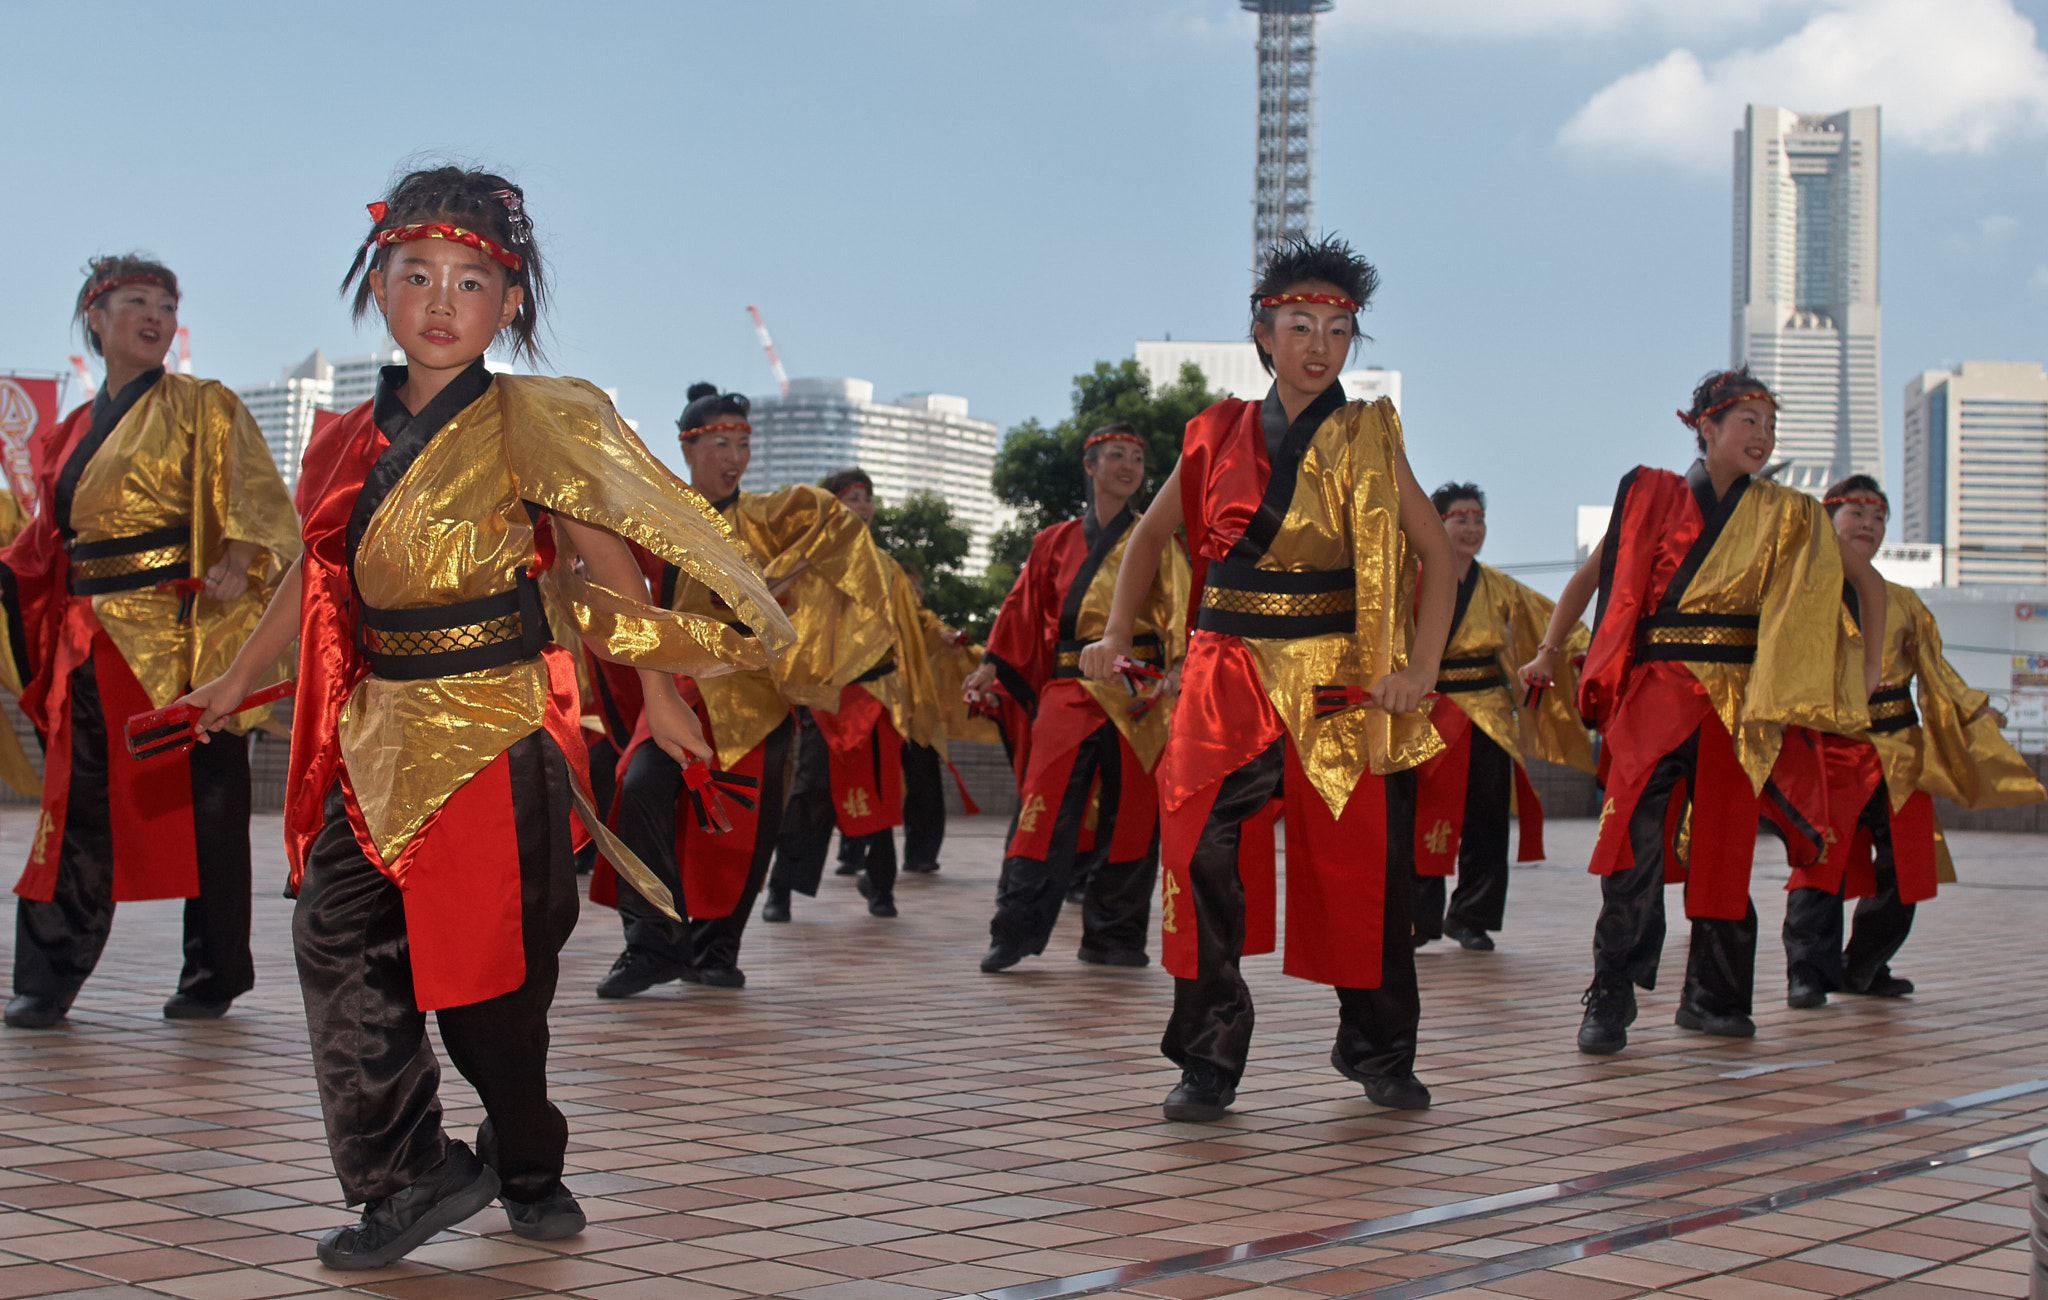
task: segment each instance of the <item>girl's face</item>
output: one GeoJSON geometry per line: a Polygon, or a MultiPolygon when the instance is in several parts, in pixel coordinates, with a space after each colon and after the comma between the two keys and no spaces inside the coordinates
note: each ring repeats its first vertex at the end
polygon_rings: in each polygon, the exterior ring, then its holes
{"type": "Polygon", "coordinates": [[[1882,545],[1888,521],[1888,507],[1874,500],[1851,499],[1838,505],[1833,518],[1834,529],[1841,544],[1866,560],[1873,559],[1882,545]]]}
{"type": "Polygon", "coordinates": [[[1761,397],[1743,400],[1716,417],[1701,422],[1699,431],[1706,444],[1704,457],[1710,469],[1719,467],[1740,474],[1754,475],[1764,468],[1775,446],[1775,406],[1761,397]]]}
{"type": "MultiPolygon", "coordinates": [[[[1335,380],[1350,351],[1354,337],[1353,316],[1340,306],[1324,303],[1289,303],[1273,309],[1272,324],[1255,324],[1253,337],[1272,356],[1275,379],[1303,393],[1318,394],[1335,380]]],[[[1339,288],[1324,282],[1310,281],[1286,287],[1284,294],[1322,294],[1341,296],[1339,288]]]]}
{"type": "Polygon", "coordinates": [[[524,288],[510,284],[507,270],[480,251],[446,239],[420,239],[391,245],[382,272],[371,277],[372,294],[385,317],[390,334],[411,362],[433,370],[461,369],[486,353],[497,331],[511,323],[523,302],[524,288]]]}
{"type": "Polygon", "coordinates": [[[1483,547],[1486,537],[1486,525],[1483,507],[1476,501],[1468,498],[1453,501],[1442,517],[1445,530],[1455,553],[1463,557],[1475,557],[1483,547]]]}
{"type": "Polygon", "coordinates": [[[1136,444],[1119,439],[1096,444],[1094,464],[1090,465],[1084,461],[1084,469],[1095,486],[1127,499],[1136,494],[1143,484],[1145,475],[1145,450],[1136,444]]]}
{"type": "Polygon", "coordinates": [[[701,434],[696,439],[683,442],[684,457],[691,470],[693,487],[713,501],[722,501],[736,491],[751,459],[751,431],[719,430],[701,434]]]}
{"type": "Polygon", "coordinates": [[[867,523],[871,523],[875,512],[875,502],[871,491],[867,487],[855,485],[839,493],[839,499],[846,508],[867,523]]]}
{"type": "Polygon", "coordinates": [[[122,286],[103,295],[87,310],[87,325],[100,338],[101,352],[110,372],[144,372],[161,366],[177,329],[178,298],[159,285],[143,283],[122,286]]]}

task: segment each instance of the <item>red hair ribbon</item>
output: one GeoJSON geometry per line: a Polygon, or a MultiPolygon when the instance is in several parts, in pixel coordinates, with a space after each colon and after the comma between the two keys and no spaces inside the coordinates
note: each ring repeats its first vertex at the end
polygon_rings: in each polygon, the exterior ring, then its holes
{"type": "Polygon", "coordinates": [[[706,425],[682,431],[679,435],[680,440],[685,443],[693,442],[702,435],[717,432],[751,432],[751,424],[742,420],[723,420],[706,425]]]}
{"type": "Polygon", "coordinates": [[[388,204],[382,201],[366,204],[366,210],[372,217],[374,223],[381,223],[388,213],[388,204]]]}
{"type": "Polygon", "coordinates": [[[1762,400],[1776,409],[1778,404],[1774,396],[1764,389],[1759,388],[1730,397],[1708,407],[1695,417],[1684,411],[1675,412],[1686,427],[1697,429],[1700,423],[1745,400],[1762,400]]]}
{"type": "Polygon", "coordinates": [[[1362,304],[1341,295],[1316,293],[1289,293],[1269,296],[1258,300],[1258,306],[1268,308],[1295,303],[1313,303],[1339,306],[1352,313],[1356,313],[1362,304]]]}
{"type": "Polygon", "coordinates": [[[1089,436],[1084,443],[1084,451],[1104,442],[1115,441],[1124,441],[1132,443],[1143,449],[1146,445],[1143,439],[1130,430],[1101,430],[1089,436]]]}
{"type": "Polygon", "coordinates": [[[726,833],[734,828],[722,800],[729,799],[748,810],[756,808],[756,798],[739,791],[759,789],[759,778],[712,769],[703,759],[693,758],[682,769],[686,792],[699,828],[713,834],[726,833]]]}
{"type": "Polygon", "coordinates": [[[102,295],[122,286],[141,283],[153,284],[171,292],[171,286],[159,272],[145,271],[109,277],[94,282],[85,293],[85,303],[88,308],[102,295]]]}
{"type": "Polygon", "coordinates": [[[372,240],[380,249],[396,242],[408,242],[425,239],[444,239],[478,249],[511,271],[519,272],[523,265],[523,259],[492,240],[475,232],[447,223],[414,223],[377,231],[372,240]]]}

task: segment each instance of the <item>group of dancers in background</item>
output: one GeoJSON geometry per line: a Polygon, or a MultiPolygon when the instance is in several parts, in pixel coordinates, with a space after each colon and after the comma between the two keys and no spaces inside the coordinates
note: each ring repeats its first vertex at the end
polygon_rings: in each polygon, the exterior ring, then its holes
{"type": "Polygon", "coordinates": [[[596,993],[625,998],[669,980],[738,988],[748,919],[783,924],[821,884],[834,829],[871,915],[896,916],[897,825],[908,871],[937,871],[949,739],[1003,739],[1019,790],[981,970],[998,973],[1045,951],[1064,901],[1080,900],[1082,962],[1145,966],[1153,895],[1174,998],[1161,1049],[1182,1072],[1163,1114],[1214,1122],[1235,1102],[1255,1014],[1241,959],[1274,949],[1282,926],[1276,835],[1285,832],[1285,972],[1337,990],[1333,1067],[1382,1107],[1428,1107],[1415,1067],[1420,1011],[1414,949],[1438,937],[1486,951],[1505,923],[1512,816],[1525,861],[1542,857],[1541,809],[1525,765],[1534,758],[1597,772],[1604,798],[1591,869],[1602,881],[1579,1049],[1618,1052],[1663,953],[1666,883],[1680,883],[1693,934],[1676,1023],[1712,1035],[1749,1036],[1758,922],[1749,882],[1759,822],[1781,834],[1794,870],[1784,926],[1792,1007],[1912,991],[1888,964],[1949,866],[1930,796],[1975,809],[2044,798],[1985,698],[1950,669],[1926,606],[1871,568],[1890,508],[1877,482],[1855,475],[1817,501],[1768,479],[1777,399],[1743,369],[1710,374],[1681,413],[1698,457],[1685,474],[1640,467],[1622,479],[1606,538],[1554,603],[1477,559],[1487,533],[1480,487],[1416,483],[1392,403],[1349,401],[1338,381],[1377,274],[1341,240],[1287,242],[1258,271],[1249,330],[1274,383],[1263,401],[1222,400],[1189,422],[1178,460],[1145,511],[1146,441],[1117,423],[1086,438],[1084,514],[1041,531],[981,648],[923,608],[918,580],[870,536],[874,485],[857,469],[767,494],[741,490],[751,442],[746,398],[699,384],[678,424],[688,484],[661,465],[587,382],[488,371],[491,346],[536,363],[547,281],[522,190],[503,176],[446,166],[409,173],[378,203],[342,287],[405,351],[366,404],[317,427],[291,495],[248,414],[221,384],[164,371],[181,292],[171,270],[138,254],[94,261],[76,310],[106,383],[32,447],[38,507],[0,554],[0,676],[38,731],[43,775],[0,731],[0,775],[41,793],[42,811],[18,894],[11,1027],[60,1024],[102,952],[117,901],[184,898],[184,966],[165,1017],[213,1019],[251,987],[248,734],[291,693],[286,828],[296,958],[334,1167],[361,1219],[322,1238],[318,1258],[339,1270],[381,1267],[498,1199],[515,1234],[545,1240],[585,1226],[562,1176],[568,1124],[546,1094],[547,1019],[587,860],[592,898],[617,907],[625,946],[596,993]],[[470,1145],[444,1131],[426,1012],[488,1115],[470,1145]],[[122,751],[130,717],[169,708],[196,741],[138,761],[122,751]]]}

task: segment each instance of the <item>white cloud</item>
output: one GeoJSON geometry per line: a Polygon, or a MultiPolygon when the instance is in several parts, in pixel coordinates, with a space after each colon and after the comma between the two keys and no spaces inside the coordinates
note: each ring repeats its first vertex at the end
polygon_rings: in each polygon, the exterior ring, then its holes
{"type": "Polygon", "coordinates": [[[1830,112],[1873,103],[1884,107],[1886,140],[1932,152],[1985,151],[2007,135],[2048,129],[2048,59],[2037,46],[2035,27],[2006,0],[1836,0],[1794,34],[1765,49],[1747,49],[1706,63],[1686,48],[1612,82],[1593,96],[1559,132],[1560,143],[1584,152],[1646,156],[1689,166],[1726,168],[1730,137],[1747,102],[1771,103],[1803,111],[1830,112]]]}

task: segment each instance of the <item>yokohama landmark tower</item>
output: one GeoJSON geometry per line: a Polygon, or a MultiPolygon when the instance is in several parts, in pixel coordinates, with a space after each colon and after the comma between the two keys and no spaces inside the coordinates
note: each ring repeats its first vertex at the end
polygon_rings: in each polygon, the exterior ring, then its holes
{"type": "Polygon", "coordinates": [[[1283,239],[1308,234],[1311,202],[1311,149],[1313,122],[1314,15],[1332,9],[1334,0],[1241,0],[1242,9],[1258,14],[1258,114],[1254,201],[1254,267],[1262,265],[1270,248],[1283,239]]]}

